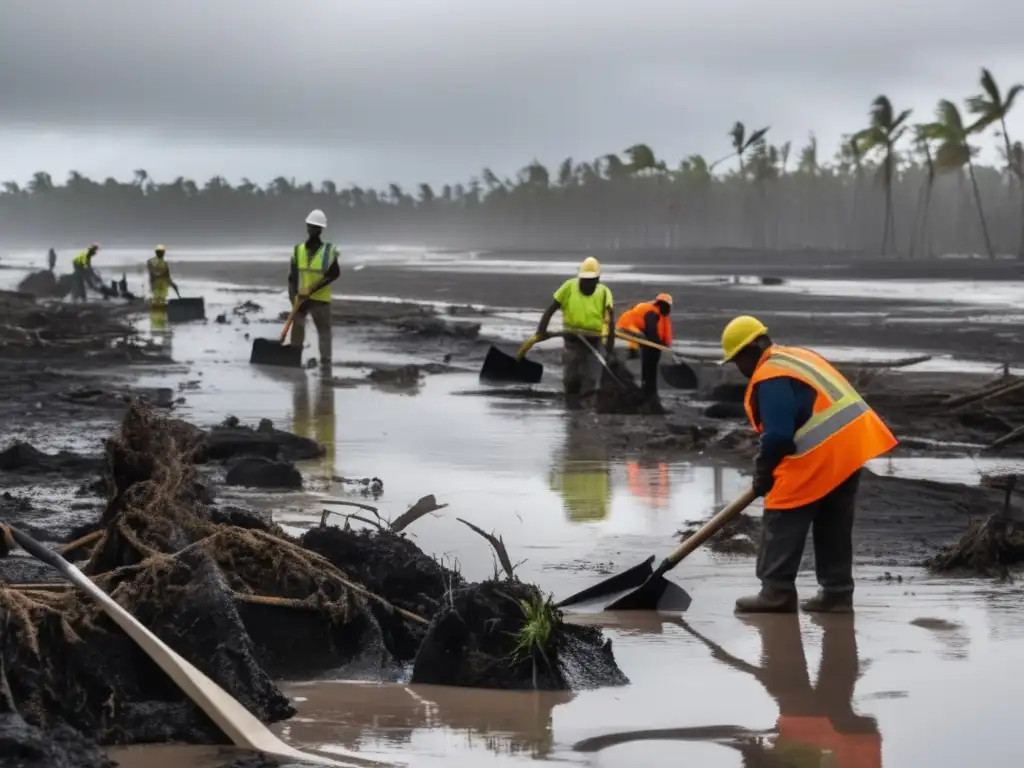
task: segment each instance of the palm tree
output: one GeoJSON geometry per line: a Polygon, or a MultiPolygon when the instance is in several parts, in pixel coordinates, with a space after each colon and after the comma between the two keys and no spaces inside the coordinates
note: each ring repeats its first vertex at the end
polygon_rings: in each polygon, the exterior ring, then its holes
{"type": "Polygon", "coordinates": [[[988,230],[986,219],[973,165],[972,156],[977,150],[968,144],[969,130],[964,125],[960,111],[954,103],[948,100],[942,100],[937,104],[935,121],[926,125],[923,130],[926,137],[939,142],[935,157],[935,164],[938,171],[961,170],[965,165],[968,170],[986,249],[990,259],[995,256],[988,230]]]}
{"type": "Polygon", "coordinates": [[[744,123],[737,121],[728,134],[732,140],[733,152],[726,156],[714,162],[711,166],[711,170],[720,163],[733,157],[737,157],[739,161],[739,170],[741,178],[745,176],[744,154],[752,147],[764,138],[769,130],[770,126],[755,130],[748,138],[744,123]]]}
{"type": "Polygon", "coordinates": [[[917,231],[911,242],[911,257],[913,258],[916,243],[920,240],[926,256],[930,255],[930,244],[928,236],[928,224],[932,195],[936,173],[936,169],[932,153],[928,125],[915,125],[914,130],[914,140],[915,146],[925,162],[926,178],[919,195],[918,207],[921,212],[920,220],[914,215],[917,222],[917,231]]]}
{"type": "MultiPolygon", "coordinates": [[[[980,82],[984,93],[968,98],[967,103],[969,112],[978,117],[967,129],[968,134],[978,132],[998,122],[1001,128],[1001,134],[1004,141],[1007,161],[1012,157],[1012,143],[1006,127],[1006,117],[1012,108],[1017,97],[1024,89],[1024,85],[1016,84],[1010,87],[1004,99],[997,83],[989,70],[983,67],[980,82]]],[[[1011,172],[1017,173],[1019,170],[1010,163],[1011,172]]]]}
{"type": "MultiPolygon", "coordinates": [[[[1016,99],[1024,89],[1024,85],[1015,84],[1010,87],[1004,98],[999,87],[988,68],[982,68],[980,83],[983,93],[967,99],[968,111],[978,119],[968,127],[969,132],[980,131],[996,123],[999,124],[1004,144],[1004,151],[1008,169],[1015,179],[1022,196],[1022,205],[1024,205],[1024,165],[1014,159],[1014,144],[1009,136],[1006,124],[1006,117],[1014,105],[1016,99]]],[[[1022,209],[1022,232],[1018,247],[1018,256],[1024,259],[1024,209],[1022,209]]]]}
{"type": "Polygon", "coordinates": [[[798,172],[815,177],[819,172],[818,149],[818,145],[816,137],[814,133],[810,133],[807,144],[800,151],[797,167],[798,172]]]}
{"type": "Polygon", "coordinates": [[[884,257],[890,244],[895,252],[895,227],[892,200],[892,186],[896,163],[894,147],[905,132],[905,122],[913,110],[908,109],[896,114],[890,100],[884,95],[880,95],[873,101],[870,113],[870,125],[855,135],[861,152],[879,151],[882,155],[881,179],[885,190],[885,214],[882,243],[882,254],[884,257]]]}

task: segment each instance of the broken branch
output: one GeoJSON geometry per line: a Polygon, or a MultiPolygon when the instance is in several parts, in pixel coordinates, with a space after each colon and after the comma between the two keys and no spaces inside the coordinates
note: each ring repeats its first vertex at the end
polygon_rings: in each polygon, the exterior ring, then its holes
{"type": "Polygon", "coordinates": [[[390,524],[391,531],[397,533],[402,531],[414,522],[424,516],[445,508],[449,505],[445,504],[437,504],[435,496],[431,494],[420,498],[412,507],[390,524]]]}
{"type": "Polygon", "coordinates": [[[514,567],[511,562],[505,546],[501,537],[497,537],[484,531],[475,525],[461,518],[456,518],[457,520],[488,541],[494,550],[502,567],[505,571],[509,579],[514,578],[514,567]]]}

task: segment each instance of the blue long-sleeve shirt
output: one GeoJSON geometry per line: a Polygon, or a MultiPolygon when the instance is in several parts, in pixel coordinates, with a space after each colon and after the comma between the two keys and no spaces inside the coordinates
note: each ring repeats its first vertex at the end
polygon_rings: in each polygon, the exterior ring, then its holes
{"type": "Polygon", "coordinates": [[[812,416],[816,393],[814,389],[805,383],[790,377],[778,377],[761,381],[755,386],[754,395],[755,414],[759,420],[763,430],[760,440],[760,449],[756,464],[758,471],[771,472],[784,457],[794,452],[793,439],[796,431],[812,416]]]}

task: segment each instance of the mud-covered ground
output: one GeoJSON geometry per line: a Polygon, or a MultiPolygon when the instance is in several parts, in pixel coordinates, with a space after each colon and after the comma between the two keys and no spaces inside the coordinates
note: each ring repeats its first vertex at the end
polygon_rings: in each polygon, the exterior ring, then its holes
{"type": "MultiPolygon", "coordinates": [[[[764,318],[779,341],[810,346],[852,346],[912,350],[993,362],[1024,360],[1024,339],[1020,325],[1008,324],[982,308],[920,298],[856,296],[822,296],[731,281],[736,277],[776,276],[786,280],[805,278],[833,280],[938,280],[988,281],[992,285],[1023,278],[1021,265],[1014,262],[996,264],[931,261],[926,263],[837,261],[823,256],[823,264],[808,258],[788,262],[766,255],[763,261],[748,255],[733,255],[682,262],[660,252],[608,255],[606,265],[630,265],[630,270],[656,276],[643,283],[630,281],[628,273],[607,272],[605,279],[621,309],[665,289],[673,294],[676,335],[680,340],[717,344],[723,326],[737,314],[753,314],[764,318]]],[[[356,270],[344,267],[336,291],[349,294],[538,310],[544,309],[561,281],[572,274],[571,264],[565,274],[541,274],[520,268],[455,272],[437,266],[398,267],[369,263],[356,270]]],[[[234,266],[208,262],[181,262],[180,275],[278,287],[282,271],[273,264],[254,263],[241,274],[234,266]]],[[[486,265],[490,259],[569,260],[576,256],[564,254],[481,255],[479,263],[486,265]]]]}
{"type": "MultiPolygon", "coordinates": [[[[93,531],[103,531],[103,544],[78,550],[99,579],[119,568],[135,568],[152,556],[173,556],[169,572],[142,572],[125,602],[172,635],[179,630],[175,611],[188,604],[188,588],[163,605],[134,601],[171,580],[177,588],[198,581],[209,604],[238,617],[248,639],[245,673],[260,692],[255,703],[267,720],[288,716],[273,679],[302,679],[329,669],[372,679],[392,679],[415,658],[427,632],[417,621],[396,619],[394,608],[436,621],[437,646],[462,645],[504,659],[513,649],[477,643],[480,622],[515,622],[514,604],[485,586],[445,602],[448,594],[463,588],[462,577],[401,537],[386,533],[347,536],[341,547],[334,529],[313,529],[300,540],[289,539],[253,509],[216,500],[224,484],[299,490],[304,482],[293,462],[318,455],[317,448],[267,423],[189,425],[174,419],[183,392],[162,389],[139,392],[132,384],[140,366],[160,365],[161,354],[131,328],[133,307],[121,303],[79,308],[47,305],[9,294],[0,296],[9,325],[0,335],[0,414],[11,426],[0,449],[0,477],[7,492],[0,500],[0,519],[59,546],[93,531]],[[130,404],[140,393],[193,451],[187,472],[175,476],[195,517],[158,516],[174,520],[171,529],[152,532],[144,520],[166,502],[158,479],[130,467],[108,441],[130,404]],[[307,562],[284,581],[259,569],[232,580],[228,592],[211,593],[209,563],[177,557],[184,541],[226,573],[233,573],[234,556],[268,534],[290,543],[288,564],[307,562]],[[318,643],[298,655],[278,628],[299,622],[318,643]],[[380,569],[396,559],[407,569],[390,580],[380,569]],[[386,597],[387,611],[348,583],[386,597]],[[296,601],[285,608],[263,598],[296,601]],[[308,562],[317,562],[318,576],[309,577],[308,562]]],[[[903,441],[896,455],[1017,457],[1024,453],[1024,442],[1014,435],[1024,403],[1024,387],[1009,377],[913,373],[849,367],[844,369],[903,441]]],[[[997,481],[974,486],[864,474],[856,533],[857,562],[894,569],[918,565],[962,538],[972,520],[1019,516],[1021,501],[997,481]]],[[[606,414],[594,416],[584,439],[599,442],[609,454],[643,461],[711,456],[744,467],[757,446],[738,410],[740,388],[712,368],[698,394],[663,390],[666,415],[606,414]]],[[[466,307],[439,312],[413,304],[339,302],[335,308],[335,326],[370,338],[382,355],[432,360],[428,363],[370,364],[366,380],[335,371],[335,384],[411,387],[425,377],[477,368],[491,342],[482,326],[492,315],[466,307]]],[[[151,739],[217,740],[208,725],[163,688],[153,700],[143,677],[127,679],[119,722],[85,717],[77,726],[107,742],[132,741],[116,730],[128,724],[151,739]],[[153,720],[154,700],[167,709],[161,723],[175,734],[143,731],[153,720]]],[[[475,396],[532,400],[559,410],[557,344],[530,353],[551,366],[543,385],[530,389],[507,387],[473,392],[475,396]]],[[[981,573],[1021,555],[1011,531],[992,548],[987,538],[967,548],[982,558],[950,562],[981,573]]],[[[538,277],[518,294],[503,285],[500,297],[474,295],[473,276],[452,281],[461,286],[457,295],[408,296],[454,302],[510,303],[538,287],[538,277]]],[[[15,583],[58,581],[54,573],[21,556],[0,560],[0,578],[15,583]]],[[[229,313],[224,323],[243,325],[254,336],[280,321],[280,309],[269,296],[265,307],[229,313]]],[[[449,683],[489,677],[494,671],[433,661],[420,680],[449,683]]],[[[711,548],[747,559],[758,534],[756,517],[711,548]]],[[[817,334],[823,324],[841,331],[843,318],[808,319],[792,318],[802,334],[817,334]]],[[[935,350],[960,353],[956,334],[931,330],[935,350]]],[[[85,636],[94,631],[95,617],[77,605],[68,614],[85,636]]],[[[42,618],[64,608],[59,593],[30,608],[42,618]]],[[[713,314],[689,321],[689,307],[677,321],[688,329],[716,324],[713,314]]],[[[75,690],[48,688],[49,694],[99,696],[83,679],[75,690]]],[[[582,636],[566,643],[590,642],[595,665],[606,659],[595,636],[582,636]]],[[[880,346],[901,346],[882,325],[870,331],[880,346]]],[[[708,287],[694,291],[693,306],[709,308],[708,287]]],[[[422,278],[419,288],[440,287],[441,275],[422,278]]],[[[536,670],[523,666],[518,681],[537,680],[536,670]]],[[[7,732],[26,742],[21,725],[12,720],[7,732]]],[[[212,637],[226,625],[203,625],[212,637]]],[[[536,595],[518,592],[512,597],[530,602],[536,595]]],[[[385,291],[402,295],[400,280],[385,291]]],[[[722,285],[721,296],[742,296],[722,285]]],[[[352,274],[364,278],[371,267],[352,274]]]]}

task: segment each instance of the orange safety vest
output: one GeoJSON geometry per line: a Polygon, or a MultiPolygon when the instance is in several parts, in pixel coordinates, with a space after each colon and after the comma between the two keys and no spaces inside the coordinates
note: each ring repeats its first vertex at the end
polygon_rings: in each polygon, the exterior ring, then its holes
{"type": "MultiPolygon", "coordinates": [[[[643,336],[645,328],[645,318],[648,313],[653,311],[659,316],[657,332],[659,337],[659,343],[666,346],[672,346],[672,328],[669,316],[662,315],[654,302],[642,302],[623,313],[615,325],[620,329],[643,336]]],[[[634,348],[639,345],[629,342],[629,346],[634,348]]]]}
{"type": "Polygon", "coordinates": [[[830,752],[834,756],[836,768],[882,768],[882,738],[878,732],[871,733],[845,734],[837,732],[829,718],[821,716],[797,716],[781,715],[777,722],[779,744],[807,745],[817,750],[830,752]]]}
{"type": "Polygon", "coordinates": [[[795,347],[771,346],[763,355],[747,387],[744,405],[750,423],[757,432],[763,432],[763,427],[756,417],[752,400],[756,384],[767,379],[782,377],[794,378],[813,388],[817,393],[811,418],[794,434],[795,453],[784,458],[774,471],[774,484],[763,505],[770,509],[791,509],[811,504],[831,492],[868,461],[886,453],[897,444],[897,440],[878,416],[840,373],[819,355],[807,349],[795,347]]]}

